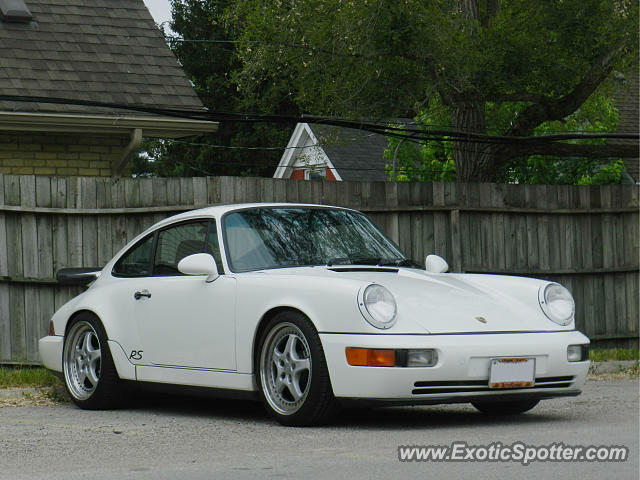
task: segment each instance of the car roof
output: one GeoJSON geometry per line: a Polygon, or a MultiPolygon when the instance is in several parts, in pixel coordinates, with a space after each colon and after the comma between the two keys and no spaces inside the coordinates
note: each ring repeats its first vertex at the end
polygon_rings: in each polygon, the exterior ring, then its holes
{"type": "Polygon", "coordinates": [[[330,208],[348,210],[353,210],[348,208],[328,205],[297,203],[238,203],[236,204],[220,204],[192,210],[172,216],[158,223],[154,227],[183,220],[187,220],[192,218],[213,217],[219,218],[226,213],[233,211],[255,208],[271,208],[275,207],[298,208],[330,208]]]}

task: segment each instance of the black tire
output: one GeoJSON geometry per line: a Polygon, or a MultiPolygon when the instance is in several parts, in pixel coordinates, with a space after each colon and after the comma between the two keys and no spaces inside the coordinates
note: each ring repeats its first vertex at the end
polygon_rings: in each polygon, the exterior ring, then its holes
{"type": "Polygon", "coordinates": [[[270,416],[283,425],[300,427],[324,424],[330,420],[340,408],[334,397],[324,354],[319,337],[312,323],[301,313],[294,311],[282,311],[269,320],[258,340],[255,359],[257,383],[260,397],[270,416]]]}
{"type": "Polygon", "coordinates": [[[536,399],[531,400],[509,401],[501,401],[473,402],[472,405],[478,410],[483,413],[491,415],[514,415],[523,413],[532,409],[538,404],[540,400],[536,399]]]}
{"type": "Polygon", "coordinates": [[[62,360],[63,368],[63,376],[66,388],[73,402],[82,409],[95,410],[117,408],[122,404],[124,391],[122,383],[117,374],[107,340],[107,335],[101,322],[97,317],[89,313],[81,313],[71,321],[65,335],[62,360]]]}

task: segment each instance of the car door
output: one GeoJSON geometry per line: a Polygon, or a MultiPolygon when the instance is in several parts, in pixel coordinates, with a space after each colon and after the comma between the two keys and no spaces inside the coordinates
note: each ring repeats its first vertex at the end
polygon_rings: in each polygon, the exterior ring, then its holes
{"type": "Polygon", "coordinates": [[[235,322],[236,288],[235,279],[222,275],[212,282],[207,283],[204,276],[188,276],[180,273],[177,266],[182,258],[195,253],[208,253],[214,256],[222,273],[218,244],[216,224],[214,220],[202,220],[182,223],[165,228],[155,233],[154,252],[150,276],[137,279],[131,285],[136,291],[129,292],[133,301],[133,317],[138,327],[139,357],[137,364],[172,367],[236,370],[235,349],[235,322]]]}

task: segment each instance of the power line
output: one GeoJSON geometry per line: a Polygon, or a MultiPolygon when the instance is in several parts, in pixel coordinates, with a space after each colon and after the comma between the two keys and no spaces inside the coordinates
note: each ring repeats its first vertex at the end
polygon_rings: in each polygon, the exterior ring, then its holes
{"type": "MultiPolygon", "coordinates": [[[[245,150],[278,150],[301,149],[306,147],[293,147],[285,146],[287,147],[275,146],[239,146],[221,145],[205,143],[192,142],[188,142],[180,140],[172,139],[163,139],[163,141],[175,144],[212,148],[230,149],[245,150]]],[[[308,147],[320,147],[324,145],[319,144],[315,144],[308,147]]]]}
{"type": "Polygon", "coordinates": [[[152,107],[146,106],[52,97],[0,95],[0,101],[70,105],[133,111],[151,114],[202,121],[217,122],[277,123],[284,124],[309,123],[348,128],[376,133],[388,137],[405,138],[417,141],[452,141],[470,143],[516,145],[515,144],[547,143],[563,140],[592,139],[617,139],[640,140],[640,134],[599,133],[589,134],[572,134],[568,133],[527,137],[509,137],[448,130],[396,127],[392,125],[345,119],[302,114],[294,116],[231,112],[207,110],[194,110],[152,107]]]}
{"type": "Polygon", "coordinates": [[[228,40],[221,40],[199,39],[186,39],[176,36],[165,36],[166,40],[172,41],[180,43],[199,43],[222,44],[228,44],[251,43],[269,43],[264,41],[250,41],[228,40]]]}
{"type": "MultiPolygon", "coordinates": [[[[235,146],[217,145],[205,143],[189,142],[172,139],[163,139],[164,142],[183,145],[217,149],[229,149],[254,151],[265,150],[280,150],[312,148],[322,148],[326,146],[334,146],[334,144],[324,144],[318,143],[301,147],[255,147],[235,146]]],[[[283,168],[278,165],[274,166],[257,161],[253,162],[216,159],[216,164],[220,166],[237,167],[253,167],[265,169],[272,168],[283,168]]],[[[389,164],[385,164],[385,167],[368,168],[340,166],[338,170],[377,171],[387,171],[387,168],[391,168],[389,164]]],[[[551,158],[541,158],[546,162],[560,162],[569,163],[575,160],[573,157],[566,157],[561,159],[549,157],[551,158]]],[[[420,164],[415,163],[408,164],[397,164],[397,170],[420,169],[420,164]]],[[[458,148],[458,150],[464,153],[478,153],[468,149],[458,148]]],[[[450,170],[429,170],[435,173],[440,173],[447,172],[450,170]]],[[[483,152],[484,155],[498,155],[495,153],[487,152],[483,152]]],[[[390,159],[381,158],[386,161],[391,162],[390,159]]],[[[338,169],[323,165],[337,171],[338,169]]],[[[293,167],[290,165],[284,168],[293,167]]],[[[408,141],[416,143],[412,140],[408,141]]],[[[175,163],[180,164],[180,162],[175,163]]]]}
{"type": "MultiPolygon", "coordinates": [[[[391,167],[386,164],[384,168],[378,167],[351,167],[343,166],[337,167],[323,164],[305,166],[300,169],[313,167],[321,169],[328,169],[334,173],[338,173],[342,171],[375,172],[380,172],[391,173],[391,167]]],[[[290,168],[293,166],[266,165],[255,162],[250,162],[216,161],[216,167],[257,168],[265,170],[277,170],[280,168],[290,168]]],[[[212,172],[199,167],[193,164],[186,164],[182,162],[174,162],[176,164],[209,176],[216,176],[221,173],[212,172]]],[[[420,169],[417,165],[415,166],[399,166],[396,170],[396,175],[406,174],[411,170],[415,170],[419,175],[420,169]]],[[[429,169],[427,173],[452,173],[456,170],[446,169],[429,169]]]]}

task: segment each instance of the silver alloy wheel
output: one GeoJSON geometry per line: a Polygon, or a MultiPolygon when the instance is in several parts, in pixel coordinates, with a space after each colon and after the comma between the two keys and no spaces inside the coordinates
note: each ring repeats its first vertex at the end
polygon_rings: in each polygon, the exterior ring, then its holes
{"type": "Polygon", "coordinates": [[[91,397],[98,385],[101,371],[101,347],[97,332],[89,322],[80,321],[73,325],[67,336],[67,340],[64,345],[63,360],[63,366],[66,384],[71,394],[78,400],[85,400],[91,397]]]}
{"type": "Polygon", "coordinates": [[[265,398],[273,409],[283,415],[291,415],[298,411],[304,403],[308,395],[311,383],[311,360],[309,344],[301,330],[294,324],[286,322],[277,325],[270,331],[263,344],[260,360],[260,378],[265,398]]]}

